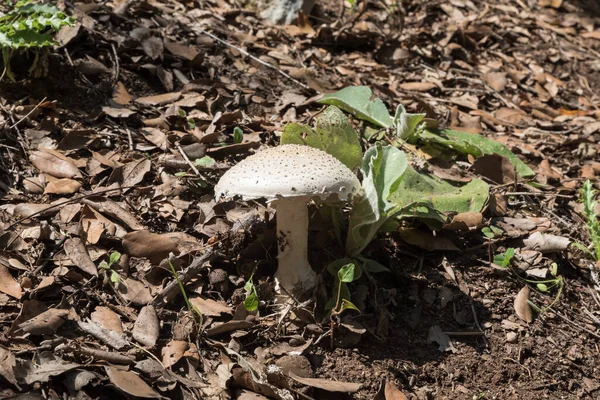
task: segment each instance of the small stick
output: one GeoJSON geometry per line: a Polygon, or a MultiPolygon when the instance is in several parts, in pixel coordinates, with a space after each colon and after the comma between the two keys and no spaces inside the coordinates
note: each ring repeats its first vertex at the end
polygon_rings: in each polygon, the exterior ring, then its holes
{"type": "Polygon", "coordinates": [[[14,129],[15,128],[23,121],[30,116],[33,112],[39,108],[41,104],[42,104],[46,101],[47,97],[44,97],[32,110],[19,120],[10,127],[10,129],[14,129]]]}
{"type": "Polygon", "coordinates": [[[197,176],[201,177],[199,170],[196,167],[191,161],[186,154],[179,143],[177,143],[176,146],[183,158],[194,172],[197,176]]]}
{"type": "Polygon", "coordinates": [[[74,203],[84,198],[96,196],[101,194],[110,192],[118,190],[129,189],[139,187],[138,185],[133,185],[131,186],[122,186],[118,188],[112,188],[86,194],[69,199],[59,203],[54,204],[49,207],[34,213],[26,217],[21,218],[12,224],[8,226],[5,230],[7,231],[13,228],[22,222],[38,215],[52,209],[60,207],[67,204],[74,203]]]}

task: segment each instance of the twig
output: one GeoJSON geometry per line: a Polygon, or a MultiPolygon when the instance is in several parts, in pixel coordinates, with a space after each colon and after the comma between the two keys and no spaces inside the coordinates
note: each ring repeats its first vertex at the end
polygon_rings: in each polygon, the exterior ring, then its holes
{"type": "Polygon", "coordinates": [[[128,125],[124,125],[128,138],[128,142],[130,150],[135,150],[134,142],[133,139],[131,131],[127,126],[128,125]]]}
{"type": "Polygon", "coordinates": [[[183,158],[194,172],[197,176],[201,177],[201,175],[199,171],[196,167],[191,161],[186,154],[179,143],[177,143],[176,146],[178,150],[183,158]]]}
{"type": "Polygon", "coordinates": [[[600,335],[599,335],[592,331],[586,328],[581,326],[575,322],[569,319],[568,318],[557,311],[555,311],[554,314],[561,318],[561,319],[574,327],[591,335],[598,339],[600,339],[600,335]]]}
{"type": "Polygon", "coordinates": [[[310,89],[309,86],[292,77],[292,76],[281,70],[277,67],[258,58],[250,54],[246,51],[241,48],[231,44],[220,38],[208,32],[203,29],[197,29],[198,33],[204,34],[225,45],[234,49],[264,66],[277,71],[281,75],[289,79],[298,85],[305,89],[310,89]]]}
{"type": "Polygon", "coordinates": [[[114,59],[115,73],[115,77],[112,85],[111,88],[114,88],[117,83],[119,79],[120,71],[120,67],[118,57],[118,53],[117,55],[116,49],[113,43],[111,43],[111,48],[113,53],[114,59]]]}
{"type": "Polygon", "coordinates": [[[501,194],[508,196],[526,195],[529,196],[551,196],[565,198],[573,199],[575,197],[572,195],[564,195],[553,193],[533,192],[506,192],[501,194]]]}
{"type": "Polygon", "coordinates": [[[82,199],[95,196],[106,193],[119,190],[128,189],[139,187],[139,185],[134,185],[132,186],[123,186],[116,188],[107,189],[99,191],[86,194],[69,199],[59,203],[54,204],[49,207],[34,213],[26,217],[21,218],[12,224],[8,226],[5,230],[7,231],[13,228],[23,221],[30,219],[42,213],[46,212],[55,208],[58,208],[64,205],[76,202],[82,199]]]}
{"type": "Polygon", "coordinates": [[[10,125],[10,129],[14,129],[15,128],[23,121],[30,116],[33,112],[39,108],[41,104],[42,104],[46,101],[47,97],[44,97],[32,110],[19,120],[11,126],[10,125]]]}

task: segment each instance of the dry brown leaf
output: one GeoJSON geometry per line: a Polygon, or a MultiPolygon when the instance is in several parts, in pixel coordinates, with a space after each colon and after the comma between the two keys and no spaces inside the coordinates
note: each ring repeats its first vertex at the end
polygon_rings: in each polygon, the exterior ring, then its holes
{"type": "Polygon", "coordinates": [[[18,218],[27,218],[32,216],[36,213],[36,216],[41,218],[51,216],[58,212],[58,207],[55,207],[51,204],[41,204],[25,203],[21,203],[15,207],[13,211],[13,215],[18,218]]]}
{"type": "Polygon", "coordinates": [[[102,108],[102,112],[107,115],[113,118],[121,118],[125,119],[128,118],[133,115],[136,114],[136,111],[131,110],[127,108],[121,107],[115,107],[103,106],[102,108]]]}
{"type": "Polygon", "coordinates": [[[303,378],[296,375],[290,372],[289,376],[296,381],[302,384],[324,390],[330,392],[336,392],[353,393],[359,390],[362,385],[358,383],[354,383],[338,381],[316,378],[303,378]]]}
{"type": "Polygon", "coordinates": [[[531,121],[531,118],[523,111],[519,109],[514,109],[506,107],[500,107],[495,113],[495,117],[508,122],[515,124],[527,123],[531,121]]]}
{"type": "Polygon", "coordinates": [[[20,324],[19,328],[28,333],[35,335],[52,335],[62,326],[69,315],[69,310],[59,309],[50,309],[20,324]]]}
{"type": "Polygon", "coordinates": [[[125,105],[129,104],[132,100],[132,97],[127,90],[123,83],[119,81],[120,82],[117,82],[113,90],[112,97],[113,101],[116,103],[120,105],[125,105]]]}
{"type": "Polygon", "coordinates": [[[488,72],[483,76],[486,81],[490,87],[497,91],[502,91],[505,89],[507,82],[507,74],[504,72],[488,72]]]}
{"type": "Polygon", "coordinates": [[[113,367],[107,366],[105,369],[109,378],[110,382],[123,392],[132,396],[144,398],[162,398],[162,396],[157,393],[135,373],[118,369],[113,367]]]}
{"type": "Polygon", "coordinates": [[[24,178],[22,183],[24,187],[28,192],[40,194],[44,192],[44,188],[46,184],[45,174],[40,174],[37,176],[24,178]]]}
{"type": "Polygon", "coordinates": [[[535,232],[523,241],[526,249],[535,250],[543,253],[558,252],[563,251],[567,249],[571,242],[569,238],[555,235],[540,233],[542,232],[535,232]]]}
{"type": "Polygon", "coordinates": [[[150,159],[143,158],[143,159],[132,161],[128,163],[123,166],[122,175],[122,184],[125,186],[134,186],[138,184],[143,180],[145,175],[150,171],[152,165],[150,159]]]}
{"type": "Polygon", "coordinates": [[[82,241],[79,237],[73,237],[66,240],[64,244],[64,250],[67,255],[71,260],[75,266],[79,268],[83,271],[89,274],[93,275],[97,275],[98,273],[96,266],[89,255],[87,251],[85,246],[82,241]]]}
{"type": "Polygon", "coordinates": [[[122,334],[124,332],[121,320],[119,316],[113,311],[107,307],[97,306],[90,316],[91,320],[102,328],[122,334]]]}
{"type": "Polygon", "coordinates": [[[82,176],[79,170],[72,159],[55,150],[45,148],[38,151],[32,152],[29,158],[33,165],[41,171],[57,178],[81,178],[82,176]]]}
{"type": "Polygon", "coordinates": [[[256,325],[252,322],[243,320],[236,320],[218,324],[216,324],[210,328],[205,331],[207,336],[215,336],[220,334],[237,330],[250,328],[256,325]]]}
{"type": "Polygon", "coordinates": [[[140,129],[139,133],[149,142],[157,147],[162,150],[167,150],[167,137],[160,129],[156,128],[147,127],[147,128],[140,129]]]}
{"type": "Polygon", "coordinates": [[[482,224],[483,220],[483,215],[478,212],[466,212],[455,215],[450,223],[443,226],[444,229],[460,231],[466,231],[478,228],[482,224]]]}
{"type": "Polygon", "coordinates": [[[8,268],[1,264],[0,265],[0,292],[4,293],[17,299],[21,299],[22,295],[22,290],[20,285],[12,276],[8,268]]]}
{"type": "Polygon", "coordinates": [[[95,210],[111,217],[118,219],[134,230],[142,230],[145,228],[132,213],[123,208],[117,203],[107,198],[88,198],[81,201],[95,210]]]}
{"type": "Polygon", "coordinates": [[[142,308],[134,325],[132,333],[133,338],[145,346],[150,348],[154,346],[158,339],[160,326],[157,314],[153,305],[149,305],[142,308]]]}
{"type": "Polygon", "coordinates": [[[65,361],[53,354],[52,352],[47,351],[34,355],[32,360],[28,360],[22,364],[18,366],[16,370],[17,378],[20,381],[24,381],[26,384],[31,385],[37,382],[48,382],[51,377],[59,375],[75,368],[77,368],[81,366],[78,364],[65,361]]]}
{"type": "Polygon", "coordinates": [[[0,376],[13,385],[17,385],[17,381],[15,375],[14,369],[16,365],[16,360],[14,354],[9,350],[2,346],[0,346],[0,376]]]}
{"type": "Polygon", "coordinates": [[[531,307],[528,302],[530,290],[528,286],[524,286],[519,292],[516,296],[514,301],[514,305],[515,311],[518,317],[525,322],[530,323],[533,321],[533,311],[531,307]]]}
{"type": "MultiPolygon", "coordinates": [[[[165,40],[164,43],[165,48],[172,54],[178,57],[180,57],[188,61],[194,61],[200,54],[200,59],[202,56],[199,52],[198,48],[192,46],[188,46],[181,44],[177,42],[172,42],[168,40],[165,40]]],[[[202,60],[198,60],[194,62],[197,62],[202,60]]]]}
{"type": "Polygon", "coordinates": [[[87,321],[78,321],[77,323],[80,329],[88,333],[101,341],[111,347],[117,350],[121,349],[129,344],[124,334],[112,330],[106,329],[102,327],[94,322],[88,319],[87,321]]]}
{"type": "Polygon", "coordinates": [[[437,85],[431,82],[407,82],[400,84],[399,87],[404,90],[409,91],[425,92],[433,89],[437,87],[437,85]]]}
{"type": "Polygon", "coordinates": [[[172,340],[161,350],[162,358],[162,362],[165,368],[168,368],[172,366],[176,363],[183,357],[189,346],[187,341],[176,340],[172,340]]]}
{"type": "Polygon", "coordinates": [[[408,400],[408,399],[404,393],[402,393],[394,383],[390,381],[386,382],[384,392],[385,396],[385,400],[408,400]]]}
{"type": "Polygon", "coordinates": [[[189,299],[192,304],[193,305],[198,308],[203,315],[217,317],[223,314],[233,314],[233,310],[229,307],[223,302],[216,301],[211,299],[199,297],[194,297],[189,299]]]}
{"type": "Polygon", "coordinates": [[[538,5],[541,7],[549,7],[553,8],[558,9],[562,6],[563,0],[538,0],[538,5]]]}
{"type": "Polygon", "coordinates": [[[593,30],[595,31],[585,32],[580,35],[585,38],[590,38],[598,40],[600,40],[600,30],[593,30]]]}
{"type": "Polygon", "coordinates": [[[81,182],[72,179],[66,178],[56,179],[49,176],[48,183],[45,188],[44,194],[72,194],[78,192],[82,185],[81,182]]]}
{"type": "Polygon", "coordinates": [[[121,296],[134,305],[140,306],[144,306],[152,301],[152,296],[150,290],[142,283],[138,281],[131,278],[125,278],[120,280],[117,289],[121,296]]]}
{"type": "Polygon", "coordinates": [[[168,256],[168,254],[172,252],[178,254],[178,244],[176,240],[172,239],[169,234],[158,234],[145,230],[128,233],[124,238],[122,243],[123,247],[128,254],[132,256],[149,258],[153,262],[159,262],[168,256]]]}
{"type": "Polygon", "coordinates": [[[158,95],[143,97],[136,99],[135,102],[139,104],[150,106],[160,106],[169,104],[174,102],[180,99],[183,93],[180,92],[173,92],[169,93],[166,93],[158,95]]]}
{"type": "Polygon", "coordinates": [[[474,172],[491,180],[499,184],[505,184],[515,181],[515,171],[514,167],[508,158],[502,156],[497,154],[486,154],[476,159],[473,165],[474,172]]]}

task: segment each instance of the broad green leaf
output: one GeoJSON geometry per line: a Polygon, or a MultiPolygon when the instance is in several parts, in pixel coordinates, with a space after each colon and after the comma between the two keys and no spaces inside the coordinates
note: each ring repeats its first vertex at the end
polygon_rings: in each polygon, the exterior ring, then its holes
{"type": "Polygon", "coordinates": [[[198,166],[208,167],[212,167],[216,162],[214,159],[209,156],[205,156],[201,158],[195,160],[195,164],[198,166]]]}
{"type": "Polygon", "coordinates": [[[481,231],[486,238],[491,239],[492,239],[496,236],[495,235],[492,230],[488,227],[485,227],[481,229],[481,231]]]}
{"type": "Polygon", "coordinates": [[[378,262],[372,259],[368,258],[361,259],[362,262],[363,260],[362,268],[366,271],[370,273],[390,272],[390,269],[384,266],[378,262]]]}
{"type": "Polygon", "coordinates": [[[258,309],[259,303],[259,299],[257,294],[255,290],[253,292],[248,295],[244,301],[244,306],[247,311],[254,311],[258,309]]]}
{"type": "Polygon", "coordinates": [[[334,156],[350,169],[353,169],[359,166],[362,158],[362,151],[358,135],[346,115],[338,107],[330,106],[316,118],[314,131],[309,126],[295,123],[288,124],[285,128],[281,138],[281,144],[301,144],[320,149],[334,156]]]}
{"type": "Polygon", "coordinates": [[[234,143],[241,143],[243,139],[243,132],[241,128],[237,127],[235,127],[233,131],[233,137],[234,143]]]}
{"type": "Polygon", "coordinates": [[[539,283],[535,286],[537,286],[537,288],[540,292],[544,292],[544,293],[548,291],[548,287],[547,285],[542,283],[539,283]]]}
{"type": "Polygon", "coordinates": [[[557,277],[558,273],[558,265],[556,263],[552,263],[550,269],[550,273],[551,271],[552,276],[557,277]]]}
{"type": "Polygon", "coordinates": [[[450,148],[462,153],[469,154],[475,157],[479,157],[485,154],[498,154],[507,158],[516,169],[517,173],[523,178],[530,178],[534,176],[535,172],[515,155],[510,150],[508,147],[501,143],[491,140],[480,135],[458,131],[446,129],[434,132],[425,130],[419,135],[418,141],[424,143],[435,144],[450,148]]]}
{"type": "Polygon", "coordinates": [[[455,186],[435,176],[421,172],[417,172],[414,168],[408,166],[395,190],[390,193],[388,200],[397,208],[402,210],[401,217],[417,217],[434,228],[447,221],[449,214],[469,212],[481,212],[487,201],[489,193],[489,187],[483,180],[475,179],[462,186],[455,186]]]}
{"type": "Polygon", "coordinates": [[[354,256],[359,255],[376,234],[379,228],[385,223],[387,219],[393,217],[401,209],[387,199],[397,188],[403,175],[407,169],[408,165],[405,153],[395,147],[389,146],[383,147],[379,144],[365,152],[362,163],[361,170],[363,177],[362,184],[364,191],[351,211],[349,222],[349,231],[346,246],[347,255],[354,256]]]}
{"type": "Polygon", "coordinates": [[[110,254],[109,260],[109,264],[112,265],[118,263],[121,257],[121,255],[120,253],[115,251],[110,254]]]}
{"type": "Polygon", "coordinates": [[[99,265],[99,268],[105,269],[109,269],[110,268],[107,262],[105,261],[101,261],[99,265]]]}
{"type": "Polygon", "coordinates": [[[396,136],[401,139],[405,141],[410,143],[414,143],[415,141],[417,127],[421,121],[425,118],[426,114],[417,114],[407,113],[403,105],[399,104],[397,107],[393,122],[394,127],[396,136]]]}
{"type": "Polygon", "coordinates": [[[350,301],[346,299],[343,299],[342,302],[339,312],[341,312],[347,309],[350,309],[355,310],[360,312],[360,310],[350,301]]]}
{"type": "Polygon", "coordinates": [[[345,265],[352,263],[354,261],[350,258],[345,257],[347,258],[338,259],[328,264],[327,268],[326,268],[330,275],[334,277],[337,277],[339,270],[345,265]]]}
{"type": "Polygon", "coordinates": [[[360,119],[367,121],[384,128],[389,128],[392,124],[392,120],[387,108],[381,99],[377,98],[372,98],[372,92],[370,88],[365,86],[346,87],[338,92],[328,94],[321,98],[318,102],[322,104],[334,105],[360,119]]]}
{"type": "Polygon", "coordinates": [[[351,263],[343,266],[338,272],[338,277],[339,281],[346,283],[349,283],[354,281],[354,275],[355,265],[351,263]]]}
{"type": "Polygon", "coordinates": [[[119,283],[120,278],[117,272],[111,270],[110,275],[110,280],[115,284],[119,283]]]}

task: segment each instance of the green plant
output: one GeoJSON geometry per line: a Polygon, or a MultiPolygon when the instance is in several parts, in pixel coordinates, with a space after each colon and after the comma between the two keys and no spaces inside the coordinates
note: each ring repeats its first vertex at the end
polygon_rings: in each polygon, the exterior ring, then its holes
{"type": "Polygon", "coordinates": [[[581,192],[581,198],[584,208],[584,215],[586,219],[586,225],[590,239],[590,244],[591,250],[587,247],[579,243],[575,243],[575,246],[584,251],[593,259],[596,261],[600,261],[600,224],[598,216],[595,212],[595,207],[598,205],[594,198],[595,198],[596,193],[590,180],[586,180],[583,185],[581,192]]]}
{"type": "MultiPolygon", "coordinates": [[[[351,309],[361,312],[350,300],[350,293],[347,284],[352,282],[360,277],[360,273],[355,275],[356,267],[354,263],[348,263],[339,268],[336,275],[336,283],[332,298],[328,304],[334,303],[330,314],[330,342],[332,349],[334,346],[334,333],[337,322],[337,317],[345,310],[351,309]]],[[[328,270],[332,271],[328,266],[328,270]]]]}
{"type": "Polygon", "coordinates": [[[529,305],[536,311],[540,313],[550,310],[559,299],[561,295],[565,284],[563,277],[558,274],[558,265],[553,262],[550,267],[549,270],[552,277],[551,279],[538,280],[528,279],[520,275],[512,266],[512,262],[515,252],[515,248],[508,248],[503,254],[497,254],[494,258],[494,264],[506,269],[508,269],[521,281],[535,286],[538,291],[542,293],[548,293],[556,289],[556,295],[553,301],[547,307],[540,307],[536,305],[530,300],[528,300],[529,305]]]}
{"type": "Polygon", "coordinates": [[[234,143],[241,143],[243,140],[243,132],[241,128],[239,127],[235,127],[233,131],[233,139],[234,143]]]}
{"type": "Polygon", "coordinates": [[[246,296],[244,302],[244,306],[247,311],[254,311],[258,309],[259,304],[259,300],[256,288],[253,282],[253,275],[248,280],[244,286],[245,294],[246,296]]]}
{"type": "Polygon", "coordinates": [[[203,316],[200,310],[195,306],[191,302],[188,297],[182,282],[181,281],[178,274],[175,269],[171,261],[169,259],[168,261],[170,268],[170,270],[178,285],[180,291],[182,295],[187,306],[188,310],[192,316],[196,316],[194,318],[199,325],[202,325],[203,320],[203,316]]]}
{"type": "Polygon", "coordinates": [[[74,20],[54,5],[46,4],[33,4],[29,1],[21,1],[13,6],[7,14],[0,16],[0,43],[6,76],[14,82],[15,76],[10,67],[11,60],[16,53],[33,51],[34,57],[29,73],[36,78],[46,73],[46,59],[49,48],[55,45],[53,36],[62,26],[74,24],[74,20]]]}
{"type": "Polygon", "coordinates": [[[109,258],[108,262],[104,260],[100,262],[99,266],[101,273],[108,277],[113,284],[118,284],[120,280],[120,277],[117,271],[115,271],[112,267],[120,261],[121,255],[120,253],[115,251],[116,252],[111,252],[109,258]]]}

